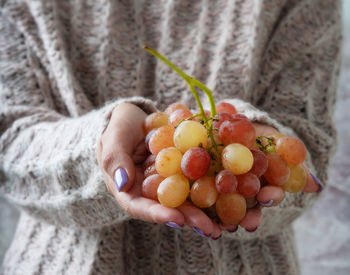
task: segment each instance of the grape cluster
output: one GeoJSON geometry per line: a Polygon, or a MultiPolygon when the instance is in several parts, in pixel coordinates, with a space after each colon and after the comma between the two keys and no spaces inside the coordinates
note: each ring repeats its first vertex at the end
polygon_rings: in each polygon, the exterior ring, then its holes
{"type": "Polygon", "coordinates": [[[144,180],[142,186],[142,193],[144,197],[158,201],[163,205],[169,207],[178,207],[188,199],[196,206],[202,209],[209,216],[224,225],[242,226],[249,231],[254,230],[249,223],[250,217],[257,217],[256,222],[261,218],[261,206],[269,207],[279,204],[284,198],[284,192],[296,193],[301,191],[314,192],[312,185],[312,179],[303,163],[306,157],[306,148],[300,140],[277,132],[268,136],[256,136],[255,127],[246,116],[237,112],[235,106],[226,102],[215,104],[212,91],[199,81],[188,75],[155,50],[145,47],[147,51],[165,63],[187,82],[200,110],[194,115],[186,105],[179,103],[172,104],[166,108],[164,112],[153,113],[144,120],[144,129],[146,134],[145,143],[151,153],[144,163],[144,180]],[[196,87],[202,90],[208,97],[211,111],[204,110],[201,102],[197,93],[196,87]],[[268,195],[274,194],[273,201],[268,195]]]}
{"type": "MultiPolygon", "coordinates": [[[[146,118],[144,124],[146,146],[151,153],[144,163],[144,173],[145,179],[142,185],[142,196],[158,201],[163,205],[169,207],[178,207],[188,199],[196,206],[202,208],[216,218],[223,224],[230,225],[238,225],[245,217],[248,209],[254,208],[260,202],[264,203],[265,195],[271,188],[283,194],[282,199],[285,191],[293,193],[302,191],[307,181],[307,172],[303,164],[306,156],[306,150],[304,145],[299,139],[278,133],[268,136],[257,137],[253,124],[242,114],[237,113],[236,108],[228,103],[223,102],[216,105],[217,115],[212,117],[209,112],[204,112],[205,119],[212,122],[205,124],[203,114],[198,113],[193,114],[188,107],[180,103],[175,103],[168,106],[164,112],[153,113],[146,118]]],[[[281,203],[275,200],[273,205],[281,203]]]]}

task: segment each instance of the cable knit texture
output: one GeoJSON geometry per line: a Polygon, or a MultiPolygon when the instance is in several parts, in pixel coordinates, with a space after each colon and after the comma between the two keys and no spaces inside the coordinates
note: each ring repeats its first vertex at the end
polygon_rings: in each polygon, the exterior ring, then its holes
{"type": "Polygon", "coordinates": [[[272,125],[282,132],[302,138],[308,149],[308,164],[325,185],[327,178],[327,165],[335,146],[335,131],[332,119],[339,66],[341,30],[340,23],[340,3],[336,0],[219,0],[215,1],[203,0],[87,0],[0,0],[0,177],[2,194],[23,210],[13,242],[6,255],[2,269],[3,274],[291,274],[299,273],[290,223],[317,199],[317,194],[287,194],[281,206],[263,209],[263,223],[255,233],[248,233],[241,229],[234,233],[225,233],[219,241],[203,239],[191,231],[177,230],[161,225],[146,223],[130,218],[107,191],[95,155],[97,141],[108,122],[108,116],[113,108],[122,101],[134,103],[149,113],[180,100],[195,108],[194,101],[185,83],[170,69],[143,50],[142,45],[148,45],[158,50],[189,74],[201,80],[211,88],[217,101],[226,100],[232,103],[252,120],[272,125]]]}

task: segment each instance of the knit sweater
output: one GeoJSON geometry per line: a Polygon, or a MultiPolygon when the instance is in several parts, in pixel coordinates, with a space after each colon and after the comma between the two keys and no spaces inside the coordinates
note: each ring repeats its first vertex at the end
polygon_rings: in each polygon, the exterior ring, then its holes
{"type": "Polygon", "coordinates": [[[166,56],[190,75],[200,80],[213,90],[215,99],[231,102],[250,119],[276,127],[279,131],[302,139],[308,150],[307,166],[326,184],[328,163],[335,146],[335,131],[332,119],[339,66],[341,30],[340,23],[340,2],[335,0],[273,0],[267,1],[245,0],[197,0],[193,1],[175,0],[87,0],[1,0],[0,21],[0,170],[1,192],[21,209],[21,215],[14,239],[6,255],[2,269],[5,274],[299,274],[298,265],[293,246],[293,235],[290,224],[317,198],[318,194],[288,194],[279,206],[263,209],[263,222],[256,232],[250,234],[241,228],[235,233],[223,232],[222,238],[216,241],[203,238],[191,231],[174,229],[163,225],[144,222],[130,218],[107,191],[96,157],[97,141],[108,122],[108,115],[119,102],[125,101],[134,103],[148,113],[163,109],[169,104],[180,100],[194,108],[194,101],[185,83],[170,69],[143,50],[142,45],[151,46],[166,56]]]}

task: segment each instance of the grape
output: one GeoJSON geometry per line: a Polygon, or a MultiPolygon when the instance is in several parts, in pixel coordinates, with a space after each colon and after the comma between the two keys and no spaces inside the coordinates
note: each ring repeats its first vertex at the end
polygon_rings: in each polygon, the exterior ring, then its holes
{"type": "Polygon", "coordinates": [[[253,198],[245,198],[246,200],[247,208],[249,209],[255,207],[257,204],[258,203],[256,197],[251,197],[253,198]]]}
{"type": "Polygon", "coordinates": [[[166,177],[176,174],[180,174],[181,172],[181,164],[182,154],[179,150],[174,147],[169,147],[161,150],[158,154],[156,158],[155,163],[156,169],[159,175],[166,177]]]}
{"type": "Polygon", "coordinates": [[[307,175],[305,170],[304,169],[302,164],[297,165],[293,165],[289,164],[290,172],[290,176],[288,180],[285,184],[282,185],[283,190],[284,190],[290,193],[294,193],[302,191],[306,184],[307,179],[307,175]]]}
{"type": "Polygon", "coordinates": [[[278,204],[284,199],[285,193],[284,195],[284,191],[280,186],[268,185],[263,187],[262,187],[256,197],[257,200],[261,203],[265,204],[269,202],[271,200],[273,200],[273,203],[270,205],[268,206],[273,206],[278,204]]]}
{"type": "Polygon", "coordinates": [[[244,197],[239,194],[235,192],[234,193],[228,194],[220,194],[217,201],[216,202],[216,210],[219,217],[222,223],[228,225],[237,225],[244,217],[246,213],[246,201],[244,197]]]}
{"type": "Polygon", "coordinates": [[[207,145],[207,131],[205,127],[198,122],[194,121],[183,121],[176,129],[174,135],[174,143],[176,147],[177,148],[183,153],[192,147],[198,147],[202,145],[201,147],[206,147],[207,145]]]}
{"type": "Polygon", "coordinates": [[[181,103],[174,103],[170,105],[165,109],[164,113],[168,114],[169,115],[173,112],[177,110],[185,110],[190,111],[188,107],[185,105],[181,103]]]}
{"type": "Polygon", "coordinates": [[[218,192],[223,194],[227,194],[231,193],[235,191],[237,187],[237,179],[235,175],[231,172],[227,170],[222,170],[216,175],[215,180],[216,188],[218,192]]]}
{"type": "Polygon", "coordinates": [[[190,195],[191,200],[194,205],[201,208],[206,208],[211,206],[216,202],[218,195],[218,193],[215,186],[215,182],[214,177],[210,177],[206,176],[201,178],[194,182],[194,183],[191,188],[190,195]]]}
{"type": "Polygon", "coordinates": [[[168,177],[159,184],[157,192],[159,202],[163,205],[169,207],[177,207],[181,205],[187,198],[190,192],[190,188],[188,180],[183,175],[177,174],[168,177]]]}
{"type": "Polygon", "coordinates": [[[157,174],[155,174],[148,177],[143,181],[142,186],[142,195],[147,198],[157,201],[158,201],[157,192],[157,190],[159,185],[165,178],[157,174]]]}
{"type": "Polygon", "coordinates": [[[151,138],[151,137],[153,134],[157,129],[153,129],[146,135],[145,140],[146,147],[149,151],[149,142],[151,138]]]}
{"type": "Polygon", "coordinates": [[[268,136],[268,137],[273,138],[274,143],[276,144],[276,143],[280,138],[285,137],[285,135],[279,132],[277,132],[273,134],[268,136]]]}
{"type": "Polygon", "coordinates": [[[256,150],[252,150],[251,152],[252,152],[254,160],[253,167],[251,168],[250,172],[254,174],[258,177],[262,176],[266,171],[268,167],[268,161],[264,153],[260,151],[256,150]]]}
{"type": "Polygon", "coordinates": [[[169,124],[175,127],[176,126],[177,126],[180,121],[187,118],[191,117],[192,115],[191,111],[187,110],[179,109],[171,113],[169,117],[169,124]]]}
{"type": "Polygon", "coordinates": [[[151,130],[168,124],[168,115],[164,113],[159,112],[157,113],[153,113],[147,116],[144,122],[144,128],[146,133],[150,132],[151,130]]]}
{"type": "Polygon", "coordinates": [[[236,143],[229,145],[225,147],[222,153],[222,162],[223,166],[225,169],[230,171],[236,175],[238,175],[246,173],[252,168],[253,162],[254,161],[253,156],[250,150],[246,147],[240,144],[236,143]]]}
{"type": "Polygon", "coordinates": [[[267,153],[266,156],[268,160],[268,167],[265,173],[264,174],[265,179],[271,184],[280,186],[287,182],[288,179],[290,174],[290,170],[287,164],[278,153],[267,153]]]}
{"type": "Polygon", "coordinates": [[[221,112],[216,115],[216,120],[213,121],[213,128],[219,129],[219,128],[224,121],[231,120],[232,118],[232,114],[225,112],[221,112]]]}
{"type": "Polygon", "coordinates": [[[226,121],[222,123],[219,129],[219,136],[222,141],[226,145],[233,143],[239,143],[249,148],[253,147],[255,143],[256,135],[255,130],[251,122],[250,122],[246,120],[241,120],[239,121],[234,122],[228,121],[226,121]]]}
{"type": "MultiPolygon", "coordinates": [[[[211,112],[207,110],[204,110],[204,113],[207,118],[210,118],[211,116],[211,112]]],[[[202,116],[198,116],[192,119],[195,121],[200,122],[202,120],[202,116]]],[[[200,111],[196,112],[199,113],[199,112],[200,111]]]]}
{"type": "Polygon", "coordinates": [[[156,156],[151,154],[152,155],[149,155],[143,163],[143,168],[144,170],[148,168],[150,166],[155,163],[156,156]]]}
{"type": "Polygon", "coordinates": [[[214,120],[213,125],[214,128],[219,129],[221,125],[224,121],[228,121],[235,122],[242,120],[245,120],[249,122],[248,118],[245,115],[241,114],[232,114],[224,112],[217,114],[217,119],[219,120],[214,120]]]}
{"type": "Polygon", "coordinates": [[[144,173],[144,177],[146,178],[152,175],[157,174],[157,170],[156,169],[155,164],[153,164],[151,165],[145,169],[144,173]]]}
{"type": "Polygon", "coordinates": [[[153,135],[151,137],[149,143],[149,148],[152,154],[156,155],[163,149],[169,147],[174,147],[173,139],[174,135],[175,128],[173,126],[167,125],[161,127],[155,131],[153,135]]]}
{"type": "Polygon", "coordinates": [[[289,164],[296,165],[301,163],[305,161],[306,155],[306,150],[305,146],[302,142],[302,141],[296,138],[288,136],[283,137],[279,138],[276,144],[276,152],[289,164]]]}
{"type": "Polygon", "coordinates": [[[259,192],[260,188],[260,182],[257,176],[251,173],[245,173],[247,174],[239,175],[237,177],[238,184],[237,189],[237,191],[246,198],[251,198],[253,197],[259,192]]]}
{"type": "Polygon", "coordinates": [[[192,180],[194,180],[198,179],[206,174],[209,168],[211,159],[209,154],[205,149],[198,147],[193,147],[189,149],[188,149],[183,156],[181,162],[181,168],[183,175],[192,180]]]}
{"type": "Polygon", "coordinates": [[[226,113],[235,114],[237,113],[237,110],[236,109],[232,104],[224,102],[220,102],[222,103],[216,104],[216,107],[217,113],[226,112],[226,113]]]}

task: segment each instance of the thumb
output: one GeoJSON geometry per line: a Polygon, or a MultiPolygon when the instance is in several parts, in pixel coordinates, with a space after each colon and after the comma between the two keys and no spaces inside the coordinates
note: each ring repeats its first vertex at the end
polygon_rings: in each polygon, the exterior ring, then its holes
{"type": "Polygon", "coordinates": [[[106,131],[102,138],[102,150],[101,157],[102,167],[106,175],[109,179],[107,182],[109,190],[115,195],[121,191],[128,191],[132,186],[134,182],[135,178],[135,165],[132,159],[132,155],[134,148],[134,142],[130,135],[125,135],[125,131],[117,130],[113,131],[106,131]]]}

